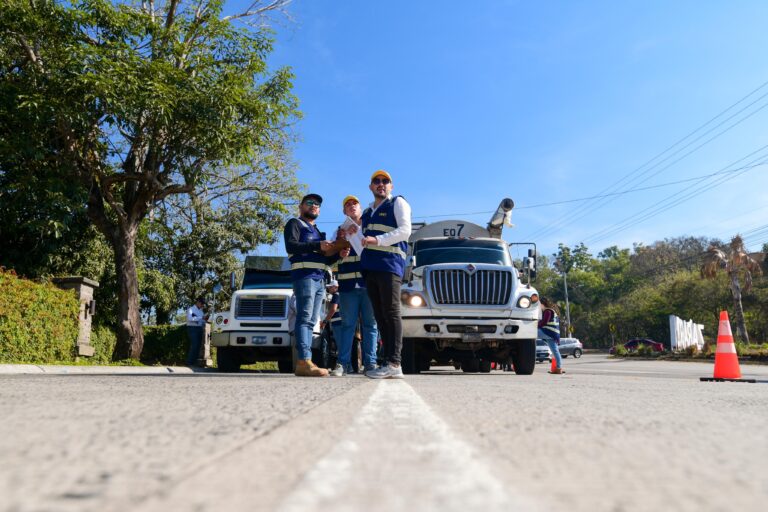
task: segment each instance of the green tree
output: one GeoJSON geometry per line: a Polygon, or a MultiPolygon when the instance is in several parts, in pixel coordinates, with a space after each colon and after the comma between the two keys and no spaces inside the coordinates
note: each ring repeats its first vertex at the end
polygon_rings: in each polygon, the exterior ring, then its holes
{"type": "MultiPolygon", "coordinates": [[[[701,277],[711,279],[716,277],[719,271],[723,271],[728,275],[730,289],[732,296],[738,338],[745,343],[749,343],[749,338],[746,326],[742,301],[742,289],[740,281],[741,276],[744,280],[743,292],[749,292],[752,284],[752,276],[762,274],[761,263],[752,255],[747,253],[741,235],[736,235],[732,239],[726,252],[713,245],[708,248],[705,255],[704,262],[701,267],[701,277]]],[[[764,253],[758,253],[760,257],[764,257],[764,253]]]]}
{"type": "Polygon", "coordinates": [[[111,3],[105,0],[84,0],[73,6],[50,0],[6,0],[0,14],[0,127],[16,129],[11,139],[23,146],[10,150],[1,145],[0,166],[10,157],[21,161],[16,165],[35,171],[35,162],[44,161],[45,168],[87,192],[87,217],[105,237],[114,254],[118,294],[118,310],[116,358],[138,358],[144,345],[140,318],[136,244],[143,221],[156,206],[176,194],[194,194],[240,170],[241,188],[259,187],[249,169],[284,169],[291,139],[288,127],[297,115],[296,100],[291,93],[291,72],[285,68],[270,72],[265,61],[273,46],[268,31],[252,28],[265,10],[281,8],[287,1],[255,2],[248,11],[229,17],[222,16],[223,0],[172,0],[137,4],[111,3]]]}
{"type": "Polygon", "coordinates": [[[168,323],[175,308],[191,305],[196,297],[210,293],[215,282],[226,282],[228,274],[242,266],[235,254],[247,254],[263,244],[270,245],[278,240],[288,212],[286,199],[299,200],[300,190],[290,167],[281,170],[263,169],[255,171],[261,175],[253,180],[260,184],[259,190],[246,190],[228,180],[200,191],[194,196],[177,196],[159,206],[154,213],[152,222],[148,223],[148,233],[140,248],[146,270],[153,273],[159,286],[143,291],[145,309],[154,311],[158,323],[168,323]]]}

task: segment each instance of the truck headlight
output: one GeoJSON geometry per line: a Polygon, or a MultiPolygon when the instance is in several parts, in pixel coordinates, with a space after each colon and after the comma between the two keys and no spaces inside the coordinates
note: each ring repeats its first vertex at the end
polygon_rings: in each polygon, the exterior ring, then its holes
{"type": "Polygon", "coordinates": [[[531,298],[527,296],[523,296],[518,299],[517,303],[517,307],[525,309],[530,307],[531,303],[531,298]]]}
{"type": "Polygon", "coordinates": [[[404,304],[410,307],[420,308],[426,306],[426,300],[421,294],[412,292],[403,292],[401,295],[401,299],[404,304]]]}

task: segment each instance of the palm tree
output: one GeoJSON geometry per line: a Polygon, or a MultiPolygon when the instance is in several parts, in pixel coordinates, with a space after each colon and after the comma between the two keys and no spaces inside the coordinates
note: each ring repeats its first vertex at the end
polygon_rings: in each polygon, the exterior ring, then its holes
{"type": "Polygon", "coordinates": [[[740,275],[744,274],[744,292],[748,293],[751,287],[753,274],[758,275],[762,274],[761,263],[765,257],[765,253],[747,253],[741,235],[737,235],[730,241],[728,254],[711,244],[704,255],[704,262],[701,268],[701,274],[702,278],[714,279],[719,270],[724,270],[730,278],[730,287],[734,302],[734,312],[738,338],[745,343],[749,343],[749,339],[745,324],[742,302],[742,290],[739,280],[740,275]]]}

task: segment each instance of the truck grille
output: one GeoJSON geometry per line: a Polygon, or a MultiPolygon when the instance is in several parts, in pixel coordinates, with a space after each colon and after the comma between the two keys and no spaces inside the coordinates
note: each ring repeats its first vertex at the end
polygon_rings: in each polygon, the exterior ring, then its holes
{"type": "Polygon", "coordinates": [[[238,298],[236,308],[236,318],[285,318],[287,301],[286,297],[278,297],[248,298],[238,298]]]}
{"type": "Polygon", "coordinates": [[[445,270],[434,270],[429,272],[429,286],[434,303],[446,305],[505,305],[509,303],[513,280],[512,272],[505,270],[478,270],[471,274],[461,269],[449,269],[445,270]]]}

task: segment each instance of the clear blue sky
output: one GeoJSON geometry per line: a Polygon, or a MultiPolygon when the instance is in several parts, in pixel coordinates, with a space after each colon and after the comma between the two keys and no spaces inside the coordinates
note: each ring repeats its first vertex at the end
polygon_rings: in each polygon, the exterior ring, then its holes
{"type": "MultiPolygon", "coordinates": [[[[560,242],[571,245],[584,241],[594,254],[613,244],[625,247],[682,235],[730,236],[741,231],[753,251],[768,240],[768,230],[749,231],[768,224],[768,165],[721,176],[731,178],[706,191],[696,191],[715,179],[669,185],[598,200],[541,207],[529,206],[577,199],[626,188],[655,186],[718,172],[768,143],[768,107],[768,96],[746,107],[768,91],[768,85],[680,144],[675,143],[768,81],[768,3],[761,1],[630,1],[580,2],[480,1],[476,2],[424,1],[295,0],[288,9],[295,20],[278,24],[271,66],[291,66],[296,75],[295,88],[304,117],[296,127],[300,139],[295,149],[299,180],[326,199],[319,220],[328,232],[342,218],[340,200],[350,192],[369,202],[368,179],[380,167],[392,173],[396,192],[405,196],[413,207],[415,221],[451,214],[484,224],[490,212],[505,195],[515,199],[514,229],[504,232],[508,241],[536,241],[543,254],[553,254],[560,242]],[[618,223],[645,210],[656,213],[669,203],[673,207],[641,222],[618,223]],[[751,113],[750,117],[708,143],[711,138],[751,113]],[[628,175],[637,177],[615,187],[610,186],[628,175]],[[644,167],[640,167],[672,145],[672,149],[644,167]],[[744,112],[714,128],[744,107],[744,112]],[[690,192],[694,199],[678,201],[690,192]]],[[[730,168],[768,159],[768,148],[730,168]]],[[[264,251],[284,255],[282,243],[264,251]]]]}

